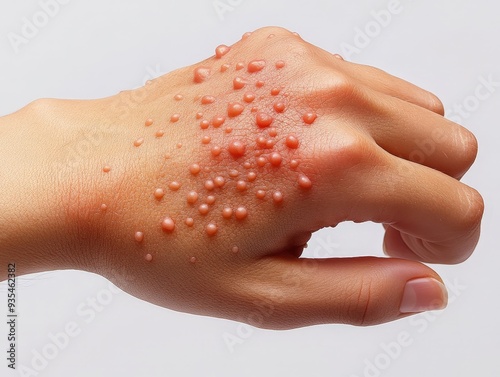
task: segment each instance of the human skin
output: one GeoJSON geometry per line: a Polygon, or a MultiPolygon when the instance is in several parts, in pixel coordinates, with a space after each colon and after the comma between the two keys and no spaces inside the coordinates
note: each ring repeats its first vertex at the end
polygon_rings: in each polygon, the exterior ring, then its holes
{"type": "Polygon", "coordinates": [[[447,296],[438,274],[420,262],[452,264],[467,260],[477,244],[484,203],[478,192],[459,181],[476,159],[477,141],[469,131],[443,117],[443,105],[433,94],[377,69],[347,62],[302,40],[299,36],[279,28],[263,28],[201,63],[166,74],[145,86],[104,99],[85,101],[42,99],[0,120],[0,223],[0,266],[5,277],[8,263],[16,263],[17,275],[57,269],[78,269],[100,274],[136,297],[175,310],[242,321],[264,328],[284,329],[323,323],[376,324],[393,320],[424,310],[444,308],[447,296]],[[312,232],[345,221],[374,221],[385,226],[384,250],[391,258],[337,258],[314,260],[299,257],[312,232]],[[221,126],[214,117],[226,117],[221,126]],[[274,118],[268,126],[264,114],[274,118]]]}

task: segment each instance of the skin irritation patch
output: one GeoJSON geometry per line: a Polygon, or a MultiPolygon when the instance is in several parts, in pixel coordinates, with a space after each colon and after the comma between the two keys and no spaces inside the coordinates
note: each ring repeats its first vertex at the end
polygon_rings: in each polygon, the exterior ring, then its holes
{"type": "MultiPolygon", "coordinates": [[[[170,127],[193,127],[199,136],[194,145],[195,150],[186,152],[198,160],[186,163],[185,176],[171,177],[151,188],[152,200],[158,203],[159,209],[168,204],[164,199],[167,195],[183,205],[184,211],[170,215],[167,207],[158,226],[166,238],[173,237],[178,231],[200,230],[209,239],[214,239],[229,226],[242,226],[251,222],[253,205],[271,205],[276,211],[286,205],[290,191],[288,187],[270,187],[269,178],[273,174],[285,174],[295,179],[295,189],[304,194],[313,188],[313,182],[300,170],[300,132],[294,133],[294,129],[312,126],[318,117],[314,110],[292,115],[289,107],[292,99],[284,82],[279,82],[288,64],[283,60],[267,61],[259,57],[246,61],[231,60],[231,46],[220,45],[216,47],[212,65],[208,62],[193,69],[192,84],[199,90],[194,97],[195,110],[192,115],[183,113],[180,108],[162,118],[147,118],[141,126],[147,128],[156,139],[162,139],[170,127]],[[207,89],[211,80],[218,80],[216,87],[223,95],[207,89]]],[[[190,98],[184,93],[176,93],[169,99],[182,105],[190,98]]],[[[136,231],[133,238],[137,244],[144,244],[144,231],[136,231]]],[[[146,141],[143,136],[133,141],[133,146],[139,147],[146,141]]],[[[236,245],[228,247],[230,252],[238,255],[240,248],[236,245]]],[[[169,159],[176,152],[172,150],[165,154],[165,159],[169,159]]],[[[154,258],[148,253],[144,259],[150,263],[154,258]]],[[[193,265],[198,261],[194,256],[188,259],[193,265]]],[[[101,169],[106,173],[112,169],[106,165],[101,169]]],[[[249,38],[252,33],[245,33],[242,40],[249,38]]],[[[108,208],[102,203],[101,212],[108,208]]],[[[173,142],[179,150],[183,146],[173,142]]]]}

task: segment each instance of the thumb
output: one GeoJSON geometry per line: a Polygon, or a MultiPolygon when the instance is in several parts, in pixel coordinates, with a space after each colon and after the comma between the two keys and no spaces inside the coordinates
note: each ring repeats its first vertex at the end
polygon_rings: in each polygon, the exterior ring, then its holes
{"type": "Polygon", "coordinates": [[[261,280],[258,286],[267,287],[264,294],[272,305],[273,309],[259,327],[278,329],[285,329],[327,323],[342,323],[362,326],[378,324],[395,320],[422,311],[442,309],[447,305],[447,291],[439,276],[432,270],[419,262],[397,259],[366,257],[326,259],[302,259],[278,257],[271,257],[260,271],[265,276],[266,284],[261,280]]]}

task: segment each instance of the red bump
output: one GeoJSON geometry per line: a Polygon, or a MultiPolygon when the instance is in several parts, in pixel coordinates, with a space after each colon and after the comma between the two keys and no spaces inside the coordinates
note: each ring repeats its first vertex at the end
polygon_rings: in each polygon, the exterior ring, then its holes
{"type": "Polygon", "coordinates": [[[214,204],[216,200],[215,196],[211,195],[207,196],[205,200],[206,204],[211,205],[213,205],[214,204]]]}
{"type": "Polygon", "coordinates": [[[177,122],[180,118],[180,114],[173,114],[170,119],[171,122],[173,123],[177,122]]]}
{"type": "Polygon", "coordinates": [[[162,225],[162,230],[165,232],[170,232],[174,231],[175,227],[175,223],[174,222],[170,217],[166,217],[162,222],[161,227],[162,225]]]}
{"type": "Polygon", "coordinates": [[[221,149],[219,146],[214,146],[211,151],[211,154],[215,157],[216,157],[220,155],[222,150],[221,149]]]}
{"type": "Polygon", "coordinates": [[[209,125],[210,124],[208,120],[202,120],[200,123],[200,128],[203,129],[208,129],[209,125]]]}
{"type": "Polygon", "coordinates": [[[205,105],[206,104],[213,104],[211,103],[215,102],[215,97],[210,95],[206,95],[201,98],[201,103],[205,105]]]}
{"type": "Polygon", "coordinates": [[[278,88],[272,88],[271,93],[271,95],[275,96],[279,94],[280,93],[280,89],[278,88]]]}
{"type": "Polygon", "coordinates": [[[240,179],[237,183],[236,187],[238,191],[245,191],[247,188],[247,183],[245,181],[241,180],[240,179]]]}
{"type": "Polygon", "coordinates": [[[282,113],[285,109],[285,104],[282,102],[275,102],[273,106],[274,110],[278,113],[282,113]]]}
{"type": "Polygon", "coordinates": [[[266,63],[264,60],[254,60],[249,63],[247,69],[249,73],[254,73],[260,71],[265,67],[266,63]]]}
{"type": "Polygon", "coordinates": [[[220,68],[220,72],[222,72],[222,73],[226,71],[228,71],[226,70],[230,67],[229,64],[222,64],[220,68]]]}
{"type": "Polygon", "coordinates": [[[150,118],[146,120],[145,125],[147,127],[151,126],[153,123],[153,119],[150,118]]]}
{"type": "Polygon", "coordinates": [[[222,216],[226,219],[230,219],[231,218],[233,214],[233,210],[229,207],[225,207],[222,212],[222,216]]]}
{"type": "Polygon", "coordinates": [[[206,67],[197,67],[194,71],[194,82],[197,83],[201,83],[203,82],[209,77],[210,73],[210,68],[206,67]]]}
{"type": "Polygon", "coordinates": [[[192,218],[186,218],[185,223],[188,227],[192,227],[194,224],[194,219],[192,218]]]}
{"type": "Polygon", "coordinates": [[[303,120],[305,123],[310,125],[311,124],[316,120],[317,116],[315,113],[307,113],[303,115],[303,120]]]}
{"type": "Polygon", "coordinates": [[[191,204],[193,204],[197,202],[199,196],[197,192],[195,191],[190,191],[187,196],[187,202],[191,204]]]}
{"type": "Polygon", "coordinates": [[[277,191],[273,193],[272,198],[273,196],[273,201],[278,204],[283,202],[283,194],[279,191],[277,191]]]}
{"type": "Polygon", "coordinates": [[[297,137],[293,135],[288,135],[285,142],[286,146],[291,149],[297,149],[299,146],[299,141],[297,137]]]}
{"type": "Polygon", "coordinates": [[[205,180],[204,187],[209,191],[210,191],[214,189],[215,188],[215,184],[213,180],[207,180],[206,182],[205,180]]]}
{"type": "Polygon", "coordinates": [[[246,147],[244,143],[238,140],[233,140],[229,145],[228,150],[230,154],[234,157],[240,157],[244,155],[246,150],[246,147]]]}
{"type": "Polygon", "coordinates": [[[277,152],[275,152],[270,155],[269,160],[272,165],[276,167],[280,166],[282,162],[282,156],[277,152]]]}
{"type": "Polygon", "coordinates": [[[260,88],[264,86],[265,84],[265,82],[261,80],[257,81],[255,85],[256,85],[256,87],[260,88]]]}
{"type": "Polygon", "coordinates": [[[206,227],[206,232],[208,236],[215,236],[217,234],[218,230],[218,229],[217,225],[213,223],[209,223],[206,227]]]}
{"type": "Polygon", "coordinates": [[[245,219],[248,216],[248,212],[246,208],[244,207],[238,207],[235,211],[235,215],[236,219],[241,220],[245,219]]]}
{"type": "Polygon", "coordinates": [[[202,139],[202,143],[205,144],[209,144],[211,140],[212,139],[208,136],[204,136],[202,139]]]}
{"type": "Polygon", "coordinates": [[[269,127],[273,121],[273,118],[269,115],[266,113],[262,112],[258,112],[256,116],[256,123],[258,127],[262,128],[269,127]]]}
{"type": "Polygon", "coordinates": [[[285,67],[285,62],[281,60],[280,60],[276,62],[275,65],[277,69],[281,69],[281,68],[285,67]]]}
{"type": "Polygon", "coordinates": [[[201,169],[199,165],[197,164],[192,164],[189,168],[190,173],[193,175],[197,175],[200,171],[201,169]]]}
{"type": "Polygon", "coordinates": [[[136,241],[136,242],[141,243],[143,242],[144,238],[144,233],[139,231],[135,233],[134,237],[136,241]]]}
{"type": "Polygon", "coordinates": [[[216,176],[213,181],[216,187],[220,188],[224,186],[225,184],[225,179],[221,176],[216,176]]]}
{"type": "Polygon", "coordinates": [[[165,131],[163,130],[158,130],[155,134],[156,137],[159,138],[163,137],[165,133],[165,131]]]}
{"type": "Polygon", "coordinates": [[[204,215],[208,214],[209,210],[209,208],[207,204],[201,204],[198,209],[200,214],[203,215],[204,215]]]}
{"type": "Polygon", "coordinates": [[[161,200],[164,197],[165,193],[163,189],[159,188],[157,188],[154,193],[154,195],[157,200],[161,200]]]}
{"type": "Polygon", "coordinates": [[[177,191],[180,187],[181,186],[179,182],[175,181],[174,181],[169,184],[169,188],[173,191],[177,191]]]}
{"type": "Polygon", "coordinates": [[[264,190],[257,190],[256,195],[257,198],[260,199],[264,199],[266,194],[264,190]]]}
{"type": "Polygon", "coordinates": [[[239,77],[235,77],[233,80],[233,88],[236,90],[242,89],[246,84],[246,82],[243,78],[239,77]]]}
{"type": "Polygon", "coordinates": [[[244,66],[244,62],[238,62],[236,65],[236,70],[240,70],[244,68],[245,64],[244,66]]]}
{"type": "Polygon", "coordinates": [[[248,92],[244,94],[243,99],[246,103],[250,103],[254,101],[255,99],[255,94],[251,93],[252,92],[248,92]]]}
{"type": "Polygon", "coordinates": [[[244,108],[244,107],[241,103],[237,102],[231,102],[228,104],[227,113],[229,117],[235,117],[239,115],[243,112],[244,108]]]}
{"type": "Polygon", "coordinates": [[[217,59],[219,59],[221,58],[230,51],[230,47],[229,47],[225,45],[220,45],[216,47],[215,51],[215,55],[217,59]]]}
{"type": "Polygon", "coordinates": [[[300,175],[298,179],[298,182],[300,187],[305,189],[309,189],[312,187],[312,183],[310,179],[306,176],[304,175],[300,175]]]}
{"type": "Polygon", "coordinates": [[[225,122],[226,118],[225,116],[215,116],[212,120],[212,125],[216,128],[220,127],[225,122]]]}

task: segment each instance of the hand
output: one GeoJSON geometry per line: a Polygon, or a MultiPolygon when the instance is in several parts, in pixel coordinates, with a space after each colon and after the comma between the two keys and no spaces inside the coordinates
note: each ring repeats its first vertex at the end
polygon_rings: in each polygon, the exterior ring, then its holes
{"type": "MultiPolygon", "coordinates": [[[[98,101],[39,101],[17,116],[32,121],[8,127],[0,137],[13,143],[11,153],[36,147],[17,133],[35,136],[38,160],[30,151],[12,165],[26,177],[39,175],[40,201],[37,212],[45,213],[17,244],[14,230],[3,244],[21,246],[29,256],[39,240],[33,230],[38,221],[46,223],[44,238],[52,251],[36,257],[52,268],[79,268],[100,273],[134,296],[176,310],[244,321],[260,327],[280,329],[324,323],[374,324],[394,320],[415,312],[445,307],[447,294],[437,273],[419,262],[460,263],[470,255],[478,240],[483,204],[479,193],[458,181],[475,160],[477,145],[473,134],[443,117],[443,105],[434,95],[379,70],[354,64],[306,43],[296,35],[280,28],[263,28],[228,48],[219,47],[215,57],[166,75],[138,89],[98,101]],[[312,232],[345,221],[373,221],[386,225],[385,252],[394,258],[358,258],[310,260],[299,257],[312,232]],[[77,152],[84,139],[90,152],[77,152]]],[[[33,187],[27,178],[23,184],[33,187]]]]}

